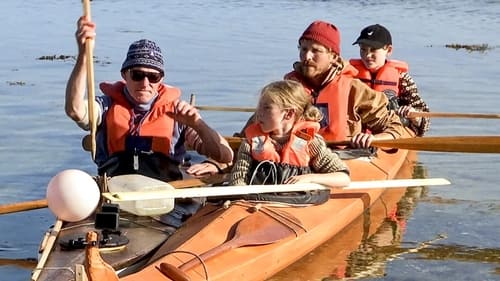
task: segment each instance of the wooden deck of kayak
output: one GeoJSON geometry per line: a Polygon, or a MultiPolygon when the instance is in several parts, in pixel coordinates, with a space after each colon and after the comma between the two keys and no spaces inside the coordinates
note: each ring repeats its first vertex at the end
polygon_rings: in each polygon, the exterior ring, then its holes
{"type": "MultiPolygon", "coordinates": [[[[118,269],[127,267],[139,261],[151,253],[165,241],[169,236],[168,230],[166,226],[148,217],[139,217],[123,213],[120,224],[122,233],[131,241],[123,248],[119,248],[114,251],[108,249],[109,251],[104,250],[100,253],[106,261],[118,269]]],[[[57,240],[44,268],[42,269],[38,280],[55,281],[66,281],[75,280],[76,265],[83,264],[85,257],[85,249],[63,250],[59,242],[71,239],[77,240],[79,238],[85,239],[85,234],[89,231],[96,231],[93,218],[88,219],[77,223],[66,223],[60,232],[57,240]]]]}

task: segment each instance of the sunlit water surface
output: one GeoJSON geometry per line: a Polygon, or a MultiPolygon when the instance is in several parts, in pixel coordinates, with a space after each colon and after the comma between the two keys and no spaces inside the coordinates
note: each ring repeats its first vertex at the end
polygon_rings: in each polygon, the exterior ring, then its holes
{"type": "MultiPolygon", "coordinates": [[[[240,106],[255,106],[257,92],[265,83],[282,78],[297,57],[297,39],[306,26],[314,19],[330,20],[340,28],[342,35],[342,54],[345,59],[358,56],[358,47],[351,45],[363,27],[375,23],[381,23],[391,30],[395,50],[393,58],[407,61],[422,95],[433,111],[498,113],[498,87],[500,56],[498,31],[500,27],[500,1],[289,1],[134,1],[92,1],[92,16],[97,25],[95,81],[119,80],[119,69],[130,42],[143,38],[153,39],[161,45],[166,59],[166,81],[180,87],[186,100],[194,92],[198,105],[240,106]],[[492,48],[484,52],[471,52],[445,48],[445,44],[487,44],[492,48]]],[[[0,145],[0,204],[44,198],[48,181],[60,170],[75,168],[95,174],[95,168],[88,154],[81,149],[82,131],[65,116],[63,108],[65,85],[75,60],[38,60],[41,56],[61,55],[74,56],[76,52],[74,33],[77,19],[82,13],[81,1],[0,1],[0,11],[3,28],[0,44],[0,126],[3,130],[0,145]]],[[[429,177],[444,177],[453,181],[450,187],[430,187],[414,206],[399,248],[400,252],[445,233],[447,237],[438,241],[432,253],[401,254],[395,258],[388,256],[381,273],[368,275],[368,280],[500,280],[500,243],[498,239],[500,200],[498,155],[420,152],[419,164],[429,177]]],[[[48,209],[4,215],[0,219],[0,257],[10,259],[22,259],[36,257],[39,242],[45,230],[55,219],[48,209]]],[[[498,135],[499,120],[472,119],[433,119],[430,135],[498,135]]],[[[227,136],[239,130],[249,116],[245,113],[203,112],[204,119],[227,136]]],[[[0,266],[0,280],[28,280],[31,270],[13,266],[0,266]]]]}

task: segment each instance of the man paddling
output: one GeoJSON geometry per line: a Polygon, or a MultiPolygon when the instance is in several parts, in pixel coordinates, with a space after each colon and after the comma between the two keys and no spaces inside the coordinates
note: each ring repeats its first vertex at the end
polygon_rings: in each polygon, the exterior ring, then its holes
{"type": "Polygon", "coordinates": [[[122,80],[115,83],[101,83],[100,88],[104,95],[95,97],[94,113],[88,111],[87,103],[84,99],[87,72],[85,56],[85,40],[95,38],[95,23],[82,16],[78,21],[75,35],[78,47],[78,54],[75,66],[67,83],[65,108],[67,115],[85,130],[89,130],[89,115],[93,113],[97,124],[97,148],[95,161],[99,175],[115,176],[126,174],[140,174],[165,181],[179,180],[183,177],[179,167],[186,153],[186,145],[200,153],[223,163],[232,161],[233,153],[226,140],[204,122],[197,110],[188,103],[180,99],[180,90],[164,83],[164,62],[161,50],[155,42],[144,39],[131,43],[120,71],[122,80]]]}
{"type": "Polygon", "coordinates": [[[325,116],[320,132],[327,141],[341,141],[352,136],[351,142],[352,146],[358,148],[368,148],[374,140],[396,139],[402,135],[403,127],[397,115],[387,109],[388,100],[383,93],[372,90],[361,81],[354,78],[357,73],[356,69],[343,60],[340,54],[340,32],[336,26],[328,22],[318,20],[311,23],[305,30],[299,38],[299,60],[293,64],[293,70],[285,75],[285,79],[291,79],[301,82],[311,96],[315,105],[321,109],[325,116]],[[370,133],[366,133],[367,128],[370,133]]]}
{"type": "MultiPolygon", "coordinates": [[[[372,89],[355,77],[358,71],[340,56],[340,33],[336,26],[330,23],[318,20],[311,23],[305,30],[299,38],[299,60],[293,64],[293,70],[285,75],[285,79],[297,80],[301,83],[311,97],[314,105],[320,109],[324,116],[319,133],[328,141],[341,141],[350,138],[352,148],[368,148],[374,140],[386,140],[397,139],[403,134],[404,128],[397,114],[387,108],[388,100],[385,94],[372,89]]],[[[220,170],[214,162],[212,166],[205,162],[199,172],[214,173],[220,170]]],[[[246,127],[254,122],[253,115],[245,126],[246,127]]],[[[245,134],[243,129],[240,136],[245,134]]]]}

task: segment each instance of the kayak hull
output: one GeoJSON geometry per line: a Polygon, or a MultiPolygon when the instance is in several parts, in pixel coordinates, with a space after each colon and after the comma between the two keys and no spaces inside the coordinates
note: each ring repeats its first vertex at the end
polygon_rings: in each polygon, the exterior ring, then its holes
{"type": "MultiPolygon", "coordinates": [[[[310,206],[299,206],[268,202],[254,202],[235,200],[223,205],[217,204],[207,204],[171,236],[172,229],[148,217],[140,217],[121,212],[120,230],[130,241],[126,246],[110,251],[101,251],[102,258],[118,272],[121,280],[179,280],[179,276],[195,280],[264,280],[272,277],[302,258],[349,227],[351,223],[364,214],[382,196],[390,192],[393,203],[404,194],[404,188],[398,189],[375,188],[377,189],[352,190],[332,189],[330,199],[325,204],[310,206]],[[267,220],[266,227],[256,226],[251,231],[247,229],[243,232],[243,236],[257,231],[265,241],[273,229],[284,228],[287,235],[271,243],[235,245],[201,262],[195,262],[187,269],[185,264],[193,259],[228,244],[234,237],[240,224],[252,217],[259,216],[259,220],[267,220]],[[173,276],[161,270],[167,267],[175,269],[173,276]]],[[[352,181],[387,180],[397,178],[412,178],[411,169],[417,153],[404,150],[385,150],[378,149],[374,155],[345,160],[350,169],[352,181]]],[[[93,216],[85,221],[74,223],[66,223],[62,228],[38,280],[64,281],[77,280],[75,274],[77,265],[84,264],[86,252],[82,249],[67,251],[63,250],[60,243],[69,237],[84,237],[88,231],[95,231],[93,216]]],[[[359,239],[353,239],[358,242],[343,250],[347,253],[359,244],[359,239]]]]}
{"type": "MultiPolygon", "coordinates": [[[[150,260],[148,266],[135,273],[121,278],[121,280],[177,280],[176,276],[180,275],[193,280],[266,280],[306,255],[341,231],[362,214],[383,194],[386,189],[370,189],[351,191],[333,189],[329,200],[324,204],[305,207],[271,203],[240,201],[234,201],[223,207],[207,205],[166,241],[150,260]],[[271,217],[275,224],[287,225],[291,234],[275,242],[263,245],[246,245],[232,248],[187,268],[183,265],[195,257],[207,252],[232,239],[239,222],[258,213],[271,217]],[[173,274],[159,270],[166,267],[181,269],[173,274]]],[[[346,161],[350,168],[352,179],[356,181],[394,179],[407,160],[408,151],[404,150],[391,151],[390,153],[379,150],[376,157],[359,158],[346,161]]],[[[255,231],[260,231],[257,226],[255,231]]]]}

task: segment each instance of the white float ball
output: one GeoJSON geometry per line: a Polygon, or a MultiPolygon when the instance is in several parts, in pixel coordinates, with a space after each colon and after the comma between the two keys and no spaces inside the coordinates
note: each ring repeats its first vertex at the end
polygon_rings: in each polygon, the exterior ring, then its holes
{"type": "Polygon", "coordinates": [[[79,221],[84,219],[91,215],[97,207],[100,197],[100,191],[98,185],[90,175],[83,171],[75,169],[69,169],[60,172],[52,178],[48,184],[46,198],[47,196],[48,206],[55,216],[64,221],[73,222],[79,221]]]}

